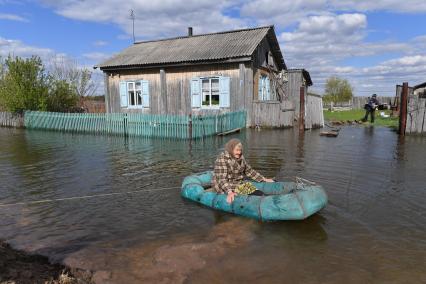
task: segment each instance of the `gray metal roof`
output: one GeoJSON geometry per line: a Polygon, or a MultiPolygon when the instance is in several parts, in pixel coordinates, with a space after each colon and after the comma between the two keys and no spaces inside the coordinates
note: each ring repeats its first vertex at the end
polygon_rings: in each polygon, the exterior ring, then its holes
{"type": "Polygon", "coordinates": [[[263,39],[267,36],[271,45],[272,51],[277,61],[280,68],[285,68],[284,60],[277,41],[273,26],[263,27],[223,32],[197,35],[150,41],[140,42],[136,43],[97,66],[103,69],[116,69],[136,67],[145,67],[153,65],[190,63],[194,63],[202,61],[217,61],[237,58],[250,57],[263,39]]]}

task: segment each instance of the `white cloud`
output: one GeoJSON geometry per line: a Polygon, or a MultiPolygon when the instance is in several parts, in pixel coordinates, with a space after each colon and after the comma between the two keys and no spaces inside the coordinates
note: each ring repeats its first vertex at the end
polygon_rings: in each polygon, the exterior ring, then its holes
{"type": "Polygon", "coordinates": [[[47,58],[51,56],[56,53],[52,49],[33,46],[27,45],[19,40],[7,39],[0,37],[0,56],[6,57],[7,55],[26,57],[30,57],[33,55],[37,55],[43,58],[47,58]]]}
{"type": "Polygon", "coordinates": [[[107,41],[99,40],[92,43],[94,44],[92,45],[96,46],[101,47],[99,46],[104,46],[108,45],[108,42],[107,41]]]}
{"type": "Polygon", "coordinates": [[[215,1],[205,0],[200,1],[192,0],[182,0],[150,1],[146,0],[140,1],[136,0],[130,1],[106,0],[101,4],[96,0],[89,0],[85,1],[75,0],[67,0],[59,1],[47,0],[43,3],[53,7],[58,14],[73,19],[88,21],[114,23],[121,27],[128,35],[132,34],[132,23],[130,19],[130,10],[133,9],[135,13],[135,33],[138,39],[143,39],[154,38],[169,36],[184,35],[188,26],[194,27],[194,33],[202,33],[210,31],[217,31],[242,27],[247,24],[244,20],[225,15],[224,11],[233,7],[237,2],[226,0],[215,1]]]}
{"type": "Polygon", "coordinates": [[[104,53],[100,52],[90,52],[92,53],[87,53],[83,54],[83,57],[91,61],[94,61],[96,63],[100,63],[100,62],[105,60],[112,56],[111,55],[111,54],[104,53]]]}
{"type": "Polygon", "coordinates": [[[419,13],[426,12],[426,1],[422,0],[411,0],[407,1],[393,0],[382,0],[378,1],[364,0],[312,0],[308,1],[298,0],[291,1],[273,0],[255,0],[245,2],[241,9],[241,14],[246,17],[251,17],[256,18],[259,22],[264,23],[272,22],[281,25],[286,26],[295,22],[303,21],[303,18],[314,15],[325,15],[329,13],[343,12],[348,11],[353,12],[388,11],[396,13],[419,13]]]}
{"type": "Polygon", "coordinates": [[[417,13],[426,12],[426,1],[422,0],[411,0],[407,1],[395,0],[382,0],[378,1],[360,0],[332,0],[334,1],[329,1],[331,6],[335,9],[349,10],[366,11],[379,11],[377,10],[385,11],[389,11],[399,13],[417,13]]]}
{"type": "MultiPolygon", "coordinates": [[[[368,11],[388,11],[396,13],[413,13],[426,12],[426,1],[422,0],[399,1],[393,0],[370,1],[360,0],[296,0],[292,1],[272,0],[220,0],[216,1],[204,0],[171,0],[159,1],[137,0],[122,1],[118,0],[46,0],[42,2],[53,8],[57,14],[72,19],[94,22],[113,23],[122,29],[124,33],[118,37],[131,41],[132,25],[129,15],[130,8],[135,11],[136,19],[135,26],[136,38],[140,40],[185,35],[188,26],[194,27],[194,34],[226,30],[256,25],[275,24],[279,41],[288,67],[305,68],[310,72],[314,82],[314,87],[321,93],[326,80],[330,76],[340,76],[348,79],[354,85],[357,95],[383,91],[389,94],[393,94],[395,84],[400,83],[404,80],[414,81],[421,80],[420,75],[426,65],[423,61],[426,48],[426,35],[418,37],[410,42],[399,42],[392,39],[372,42],[367,41],[368,30],[368,11]],[[343,62],[349,58],[353,61],[359,58],[365,64],[364,57],[373,57],[377,55],[396,58],[367,67],[357,67],[343,62]]],[[[97,63],[109,56],[105,53],[89,52],[81,56],[87,60],[97,63]]],[[[104,41],[96,41],[93,46],[104,46],[104,41]]]]}
{"type": "Polygon", "coordinates": [[[0,13],[0,20],[7,20],[23,22],[29,22],[29,20],[18,15],[12,14],[0,13]]]}

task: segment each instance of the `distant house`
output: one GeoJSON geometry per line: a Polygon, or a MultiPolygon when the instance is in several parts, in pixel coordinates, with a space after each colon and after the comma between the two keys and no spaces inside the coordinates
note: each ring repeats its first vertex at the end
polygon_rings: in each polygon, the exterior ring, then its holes
{"type": "Polygon", "coordinates": [[[426,82],[419,84],[413,87],[413,89],[414,95],[418,95],[419,97],[426,98],[426,82]]]}
{"type": "MultiPolygon", "coordinates": [[[[188,36],[140,42],[134,44],[97,66],[104,72],[106,89],[106,111],[111,113],[124,112],[138,112],[154,114],[193,114],[218,113],[241,110],[247,110],[247,126],[254,126],[257,121],[272,121],[269,126],[292,126],[295,114],[289,119],[291,125],[283,121],[282,110],[283,99],[288,97],[289,87],[285,79],[286,65],[273,26],[262,27],[196,35],[192,35],[192,28],[188,28],[188,36]],[[267,111],[273,107],[276,111],[267,111]]],[[[308,85],[312,84],[306,71],[294,72],[288,74],[301,73],[299,83],[308,85]]]]}

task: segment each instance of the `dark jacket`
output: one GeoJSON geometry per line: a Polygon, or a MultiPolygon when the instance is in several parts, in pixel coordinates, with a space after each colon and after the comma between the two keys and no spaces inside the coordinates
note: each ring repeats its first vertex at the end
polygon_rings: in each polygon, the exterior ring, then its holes
{"type": "Polygon", "coordinates": [[[371,110],[375,110],[375,109],[379,104],[378,100],[376,98],[372,97],[372,99],[371,97],[365,107],[367,110],[367,108],[371,110]]]}

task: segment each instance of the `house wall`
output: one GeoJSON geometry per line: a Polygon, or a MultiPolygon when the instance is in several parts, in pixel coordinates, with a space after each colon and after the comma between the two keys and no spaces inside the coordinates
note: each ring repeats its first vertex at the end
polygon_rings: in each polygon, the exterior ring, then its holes
{"type": "Polygon", "coordinates": [[[422,97],[426,97],[426,87],[421,87],[414,90],[414,95],[421,95],[422,97]]]}
{"type": "MultiPolygon", "coordinates": [[[[270,46],[266,38],[264,39],[255,52],[253,63],[254,76],[253,81],[253,110],[251,114],[251,126],[270,127],[292,127],[294,123],[294,103],[290,100],[288,100],[286,83],[282,81],[280,82],[280,86],[284,86],[284,90],[280,91],[282,99],[281,101],[277,100],[265,101],[259,100],[259,80],[261,75],[268,75],[272,84],[273,78],[272,72],[276,73],[274,77],[279,77],[279,71],[276,63],[276,59],[274,59],[271,66],[267,67],[267,63],[266,59],[269,54],[270,46]]],[[[270,64],[272,60],[268,59],[268,64],[270,64]]],[[[271,91],[273,89],[271,85],[271,91]]]]}
{"type": "Polygon", "coordinates": [[[268,60],[268,64],[267,63],[267,58],[271,48],[267,39],[268,38],[264,38],[259,45],[254,53],[254,59],[253,63],[255,68],[262,67],[267,67],[267,65],[269,65],[273,70],[278,71],[278,68],[276,64],[276,59],[274,58],[271,63],[270,57],[268,60]]]}
{"type": "Polygon", "coordinates": [[[137,112],[155,114],[173,114],[182,115],[212,113],[242,110],[246,109],[248,113],[248,123],[250,123],[250,116],[252,109],[253,87],[253,72],[250,64],[244,63],[230,63],[222,64],[199,65],[180,67],[172,67],[149,69],[123,70],[112,72],[106,75],[106,96],[105,96],[107,112],[114,113],[127,112],[137,112]],[[191,79],[195,77],[202,77],[204,76],[223,76],[230,77],[230,107],[217,110],[198,109],[191,107],[191,79]],[[141,80],[149,80],[150,108],[138,109],[122,108],[120,104],[119,85],[120,81],[141,80]]]}

